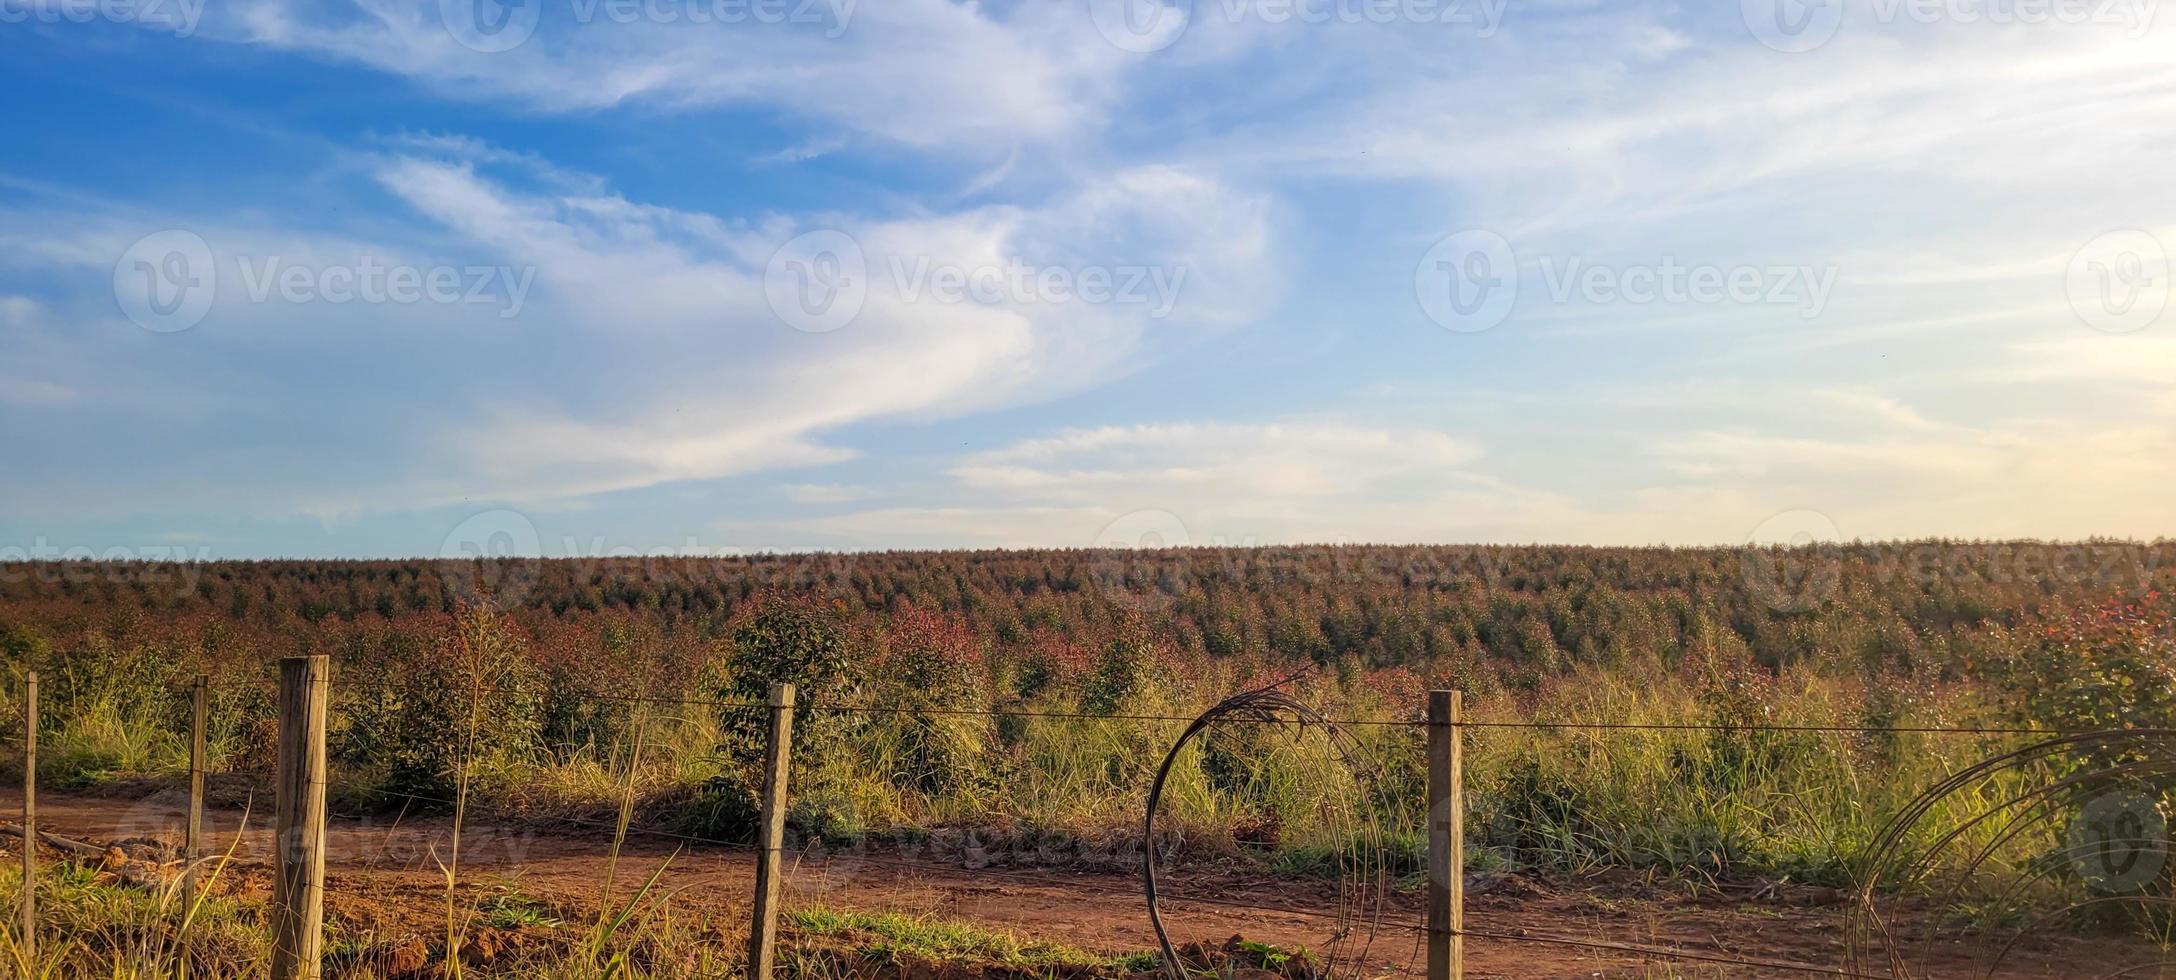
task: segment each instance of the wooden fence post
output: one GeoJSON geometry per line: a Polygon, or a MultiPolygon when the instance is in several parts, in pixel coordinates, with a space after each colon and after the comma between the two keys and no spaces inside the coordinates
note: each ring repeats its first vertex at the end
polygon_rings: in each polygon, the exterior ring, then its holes
{"type": "Polygon", "coordinates": [[[752,921],[748,956],[748,980],[771,980],[774,968],[781,868],[795,696],[795,687],[788,682],[772,686],[770,701],[770,722],[760,822],[752,921]]]}
{"type": "Polygon", "coordinates": [[[39,721],[38,674],[30,670],[25,677],[24,706],[24,773],[22,819],[22,885],[20,899],[20,930],[18,944],[25,960],[35,973],[37,966],[37,925],[35,889],[37,873],[36,780],[39,721]]]}
{"type": "Polygon", "coordinates": [[[271,980],[320,980],[324,883],[324,831],[326,816],[326,759],[325,732],[330,668],[325,656],[285,658],[280,669],[278,769],[276,789],[276,857],[271,980]]]}
{"type": "Polygon", "coordinates": [[[1431,980],[1461,980],[1463,973],[1463,906],[1464,892],[1462,758],[1462,699],[1460,691],[1430,691],[1428,703],[1429,759],[1428,782],[1429,810],[1429,876],[1427,977],[1431,980]]]}
{"type": "Polygon", "coordinates": [[[201,835],[207,764],[208,676],[200,673],[195,680],[192,691],[192,712],[190,760],[189,797],[184,830],[183,865],[184,870],[181,909],[182,921],[187,922],[199,894],[200,883],[198,863],[201,857],[201,835]]]}

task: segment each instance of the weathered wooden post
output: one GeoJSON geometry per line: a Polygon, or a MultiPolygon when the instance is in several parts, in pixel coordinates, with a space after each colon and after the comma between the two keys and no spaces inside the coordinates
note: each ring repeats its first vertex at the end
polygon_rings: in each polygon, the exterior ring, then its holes
{"type": "Polygon", "coordinates": [[[286,658],[281,664],[279,691],[279,735],[276,798],[276,862],[273,912],[271,980],[320,980],[324,883],[324,830],[326,818],[326,756],[325,736],[330,667],[325,656],[286,658]]]}
{"type": "Polygon", "coordinates": [[[772,980],[774,967],[783,844],[795,692],[793,684],[783,682],[772,686],[769,704],[770,721],[760,822],[753,911],[748,957],[750,980],[772,980]]]}
{"type": "Polygon", "coordinates": [[[1459,691],[1430,691],[1428,705],[1429,761],[1428,784],[1429,808],[1429,880],[1427,973],[1429,980],[1461,980],[1463,973],[1463,903],[1464,893],[1462,761],[1462,697],[1459,691]]]}
{"type": "Polygon", "coordinates": [[[201,857],[202,823],[207,764],[208,676],[200,673],[196,678],[192,690],[192,711],[190,759],[189,798],[184,830],[183,864],[184,870],[181,910],[182,922],[187,922],[196,903],[201,885],[198,864],[201,857]]]}
{"type": "Polygon", "coordinates": [[[30,670],[25,677],[24,704],[24,772],[22,818],[22,885],[20,897],[20,929],[18,943],[25,961],[35,973],[37,969],[36,900],[37,861],[36,856],[36,780],[39,720],[38,674],[30,670]]]}

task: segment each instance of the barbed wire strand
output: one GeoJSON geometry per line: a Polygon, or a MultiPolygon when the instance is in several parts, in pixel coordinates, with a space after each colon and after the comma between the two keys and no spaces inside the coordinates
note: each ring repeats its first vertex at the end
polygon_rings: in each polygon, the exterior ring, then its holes
{"type": "MultiPolygon", "coordinates": [[[[1938,734],[2066,737],[2062,731],[2031,728],[1981,727],[1798,725],[1757,725],[1559,721],[1468,721],[1452,727],[1482,729],[1631,731],[1782,732],[1849,734],[1938,734]]],[[[1828,967],[1630,943],[1466,929],[1459,934],[1473,939],[1537,944],[1863,980],[1892,980],[1888,976],[1828,967]]],[[[804,710],[872,714],[1042,718],[1075,720],[1189,722],[1189,716],[954,708],[930,708],[803,703],[804,710]]],[[[969,870],[982,877],[1095,893],[1103,896],[1134,898],[1130,891],[1072,877],[984,868],[969,870]]],[[[595,700],[671,704],[747,710],[767,710],[768,703],[571,691],[561,693],[595,700]]],[[[1337,914],[1299,907],[1256,903],[1214,897],[1172,896],[1174,903],[1208,905],[1338,921],[1337,914]]],[[[749,843],[629,824],[625,829],[630,833],[744,851],[749,843]]],[[[832,859],[878,865],[904,873],[949,871],[944,865],[862,853],[832,859]]],[[[422,912],[417,906],[390,903],[366,894],[343,892],[336,899],[401,912],[422,912]]],[[[458,807],[457,802],[415,793],[372,789],[367,794],[458,807]]],[[[619,823],[561,816],[540,822],[619,830],[619,823]]],[[[1338,721],[1342,725],[1390,727],[1429,727],[1429,721],[1338,721]]],[[[219,771],[213,774],[271,779],[277,771],[240,769],[219,771]]],[[[549,693],[493,685],[480,689],[520,696],[545,696],[549,693]]],[[[1425,926],[1389,919],[1382,926],[1425,933],[1425,926]]],[[[363,867],[366,872],[377,869],[375,861],[363,867]]],[[[360,680],[340,683],[351,689],[360,680]]]]}
{"type": "MultiPolygon", "coordinates": [[[[1776,960],[1709,953],[1673,947],[1528,934],[1502,933],[1487,930],[1461,929],[1455,934],[1481,940],[1539,944],[1715,964],[1752,967],[1858,980],[1894,980],[1892,976],[1776,960]]],[[[418,916],[428,919],[445,916],[444,893],[436,885],[418,889],[430,903],[391,900],[362,892],[328,889],[328,896],[335,905],[363,905],[390,912],[403,919],[418,916]]],[[[1317,910],[1203,897],[1173,896],[1176,904],[1202,904],[1337,920],[1338,916],[1317,910]]],[[[976,869],[978,876],[1023,880],[1078,889],[1087,882],[1047,875],[976,869]]],[[[925,863],[858,854],[851,859],[907,870],[935,871],[944,869],[925,863]]],[[[1392,919],[1379,922],[1381,927],[1426,934],[1425,924],[1392,919]]],[[[480,907],[459,908],[473,923],[485,914],[480,907]]],[[[720,876],[708,875],[673,889],[673,894],[720,876]]],[[[1090,886],[1084,890],[1117,896],[1121,891],[1090,886]]],[[[418,795],[410,798],[430,802],[449,802],[418,795]]],[[[698,977],[721,977],[727,974],[696,973],[698,977]]],[[[366,864],[364,872],[378,870],[366,864]]],[[[1136,898],[1127,890],[1122,897],[1136,898]]]]}
{"type": "MultiPolygon", "coordinates": [[[[1094,897],[1138,902],[1142,895],[1128,888],[1108,886],[1079,878],[990,869],[968,869],[977,877],[987,877],[1061,888],[1070,891],[1085,892],[1094,897]]],[[[1327,920],[1342,925],[1342,920],[1334,913],[1299,907],[1261,904],[1206,897],[1167,897],[1168,903],[1182,906],[1196,904],[1238,909],[1246,911],[1280,913],[1327,920]]],[[[930,872],[951,870],[943,866],[903,859],[869,855],[855,855],[834,860],[864,862],[907,872],[930,872]]],[[[1419,922],[1384,920],[1378,926],[1415,934],[1415,956],[1407,960],[1409,970],[1428,929],[1419,922]]],[[[676,885],[670,892],[676,893],[723,878],[725,874],[713,872],[676,885]]],[[[960,886],[939,884],[935,888],[946,891],[960,886]]]]}
{"type": "MultiPolygon", "coordinates": [[[[1195,716],[1133,713],[1099,713],[1080,711],[1039,711],[963,708],[833,704],[799,700],[795,707],[800,710],[848,714],[872,714],[1003,717],[1106,721],[1193,722],[1195,716]]],[[[747,710],[768,710],[771,706],[766,702],[641,695],[614,694],[605,692],[577,691],[572,693],[578,698],[747,710]]],[[[1386,727],[1421,727],[1425,721],[1378,720],[1337,721],[1342,725],[1386,727]]],[[[525,697],[549,696],[544,692],[486,685],[482,690],[525,697]]]]}
{"type": "MultiPolygon", "coordinates": [[[[1761,725],[1712,723],[1648,723],[1565,721],[1463,721],[1451,727],[1472,728],[1690,731],[1756,731],[1859,734],[2039,735],[2057,737],[2067,734],[2060,730],[2014,727],[1970,726],[1951,727],[1935,726],[1761,725]]],[[[831,704],[800,700],[796,709],[847,714],[877,714],[1033,718],[1105,721],[1193,722],[1197,716],[1131,713],[1104,714],[1080,711],[1035,711],[992,709],[831,704]]],[[[772,706],[764,702],[573,691],[576,698],[766,711],[772,706]]],[[[1427,728],[1434,724],[1425,720],[1329,719],[1332,724],[1351,727],[1427,728]]],[[[536,697],[548,696],[548,692],[486,685],[483,690],[519,696],[536,697]]],[[[1289,724],[1284,720],[1234,719],[1269,724],[1289,724]]]]}
{"type": "Polygon", "coordinates": [[[2071,733],[2059,730],[2027,728],[1909,726],[1899,727],[1871,727],[1836,725],[1742,725],[1738,724],[1594,722],[1574,721],[1462,721],[1450,727],[1478,729],[1558,729],[1737,732],[1777,732],[1859,734],[1940,734],[2065,736],[2071,733]]]}
{"type": "MultiPolygon", "coordinates": [[[[327,902],[344,920],[357,921],[342,906],[361,905],[392,914],[400,920],[419,918],[430,921],[419,935],[430,936],[448,912],[445,906],[446,896],[442,885],[415,886],[418,900],[390,899],[359,892],[327,888],[327,902]]],[[[713,873],[679,885],[652,899],[658,901],[721,876],[713,873]]],[[[740,976],[736,973],[713,973],[691,968],[685,975],[692,978],[731,980],[740,976]]],[[[486,910],[471,905],[456,907],[472,924],[483,919],[486,910]]],[[[467,888],[470,898],[477,898],[481,887],[469,882],[462,882],[459,887],[467,888]]],[[[361,870],[368,873],[380,870],[374,866],[365,865],[361,870]]],[[[583,922],[580,915],[568,916],[568,921],[583,922]]],[[[328,870],[336,872],[342,869],[336,867],[328,870]]],[[[1058,879],[1052,879],[1053,883],[1064,883],[1058,879]]]]}
{"type": "MultiPolygon", "coordinates": [[[[1057,875],[997,869],[963,869],[979,877],[996,878],[1037,885],[1089,890],[1110,896],[1136,900],[1140,895],[1130,888],[1110,886],[1083,880],[1083,876],[1061,877],[1057,875]]],[[[1173,900],[1180,903],[1202,904],[1326,919],[1336,921],[1339,917],[1334,913],[1294,906],[1277,905],[1203,896],[1177,896],[1173,900]]],[[[751,843],[642,827],[630,823],[626,832],[741,851],[753,850],[751,843]]],[[[952,870],[943,865],[873,854],[860,853],[832,859],[876,864],[902,870],[928,872],[952,870]]],[[[403,791],[372,790],[376,795],[456,807],[456,801],[403,791]]],[[[618,823],[555,817],[537,821],[537,824],[570,823],[575,825],[617,830],[618,823]]],[[[1423,926],[1387,921],[1389,927],[1401,929],[1424,929],[1423,926]]]]}
{"type": "MultiPolygon", "coordinates": [[[[1544,935],[1497,932],[1467,928],[1457,935],[1480,940],[1548,945],[1715,964],[1750,967],[1858,980],[1895,980],[1890,976],[1794,962],[1702,952],[1683,948],[1544,935]]],[[[1137,899],[1130,889],[1109,887],[1082,877],[993,869],[968,869],[977,876],[1087,892],[1103,897],[1137,899]]],[[[1206,896],[1171,896],[1173,903],[1206,905],[1338,921],[1336,914],[1301,907],[1250,902],[1206,896]]],[[[341,890],[333,893],[334,902],[366,905],[406,915],[443,916],[444,909],[392,901],[360,892],[341,890]]],[[[905,872],[936,872],[952,870],[944,865],[863,853],[843,855],[830,860],[872,864],[905,872]]],[[[741,851],[750,849],[746,843],[630,825],[628,831],[741,851]]],[[[455,806],[456,802],[423,794],[373,789],[376,794],[409,801],[455,806]]],[[[1387,918],[1379,923],[1382,927],[1425,934],[1425,924],[1387,918]]],[[[618,824],[561,817],[542,822],[617,829],[618,824]]],[[[674,891],[720,877],[710,874],[674,891]]],[[[380,870],[376,864],[363,864],[359,870],[368,873],[380,870]]],[[[434,906],[444,898],[429,887],[434,906]]],[[[225,771],[220,774],[263,774],[249,771],[225,771]]]]}
{"type": "MultiPolygon", "coordinates": [[[[2065,737],[2075,733],[2059,729],[1983,726],[1863,726],[1800,724],[1658,723],[1524,720],[1520,721],[1468,721],[1453,724],[1451,728],[1490,729],[1757,732],[1852,734],[2003,735],[2065,737]]],[[[1135,713],[1116,713],[834,704],[803,700],[796,703],[797,710],[852,714],[922,715],[1102,721],[1193,722],[1197,716],[1135,713]]],[[[521,697],[571,697],[582,700],[661,704],[740,710],[769,710],[768,702],[640,694],[626,694],[580,689],[556,692],[484,684],[478,690],[521,697]]],[[[1339,726],[1424,729],[1436,724],[1425,720],[1368,719],[1329,719],[1339,726]]],[[[331,686],[353,690],[365,681],[334,678],[331,686]]],[[[1287,724],[1278,720],[1250,720],[1261,724],[1287,724]]]]}
{"type": "MultiPolygon", "coordinates": [[[[985,868],[969,869],[976,878],[991,878],[1074,892],[1085,892],[1100,898],[1131,902],[1141,896],[1116,882],[1108,884],[1073,876],[985,868]]],[[[1342,925],[1342,919],[1336,914],[1315,909],[1204,896],[1179,895],[1168,898],[1173,905],[1204,905],[1325,920],[1342,925]]],[[[830,860],[858,864],[866,863],[895,870],[895,879],[905,879],[909,874],[951,871],[946,865],[863,853],[843,855],[830,860]]],[[[440,916],[445,910],[406,903],[396,903],[355,892],[337,891],[335,902],[361,903],[400,913],[440,916]]],[[[723,839],[650,830],[630,825],[629,833],[650,833],[684,841],[716,845],[743,853],[751,846],[723,839]]],[[[417,802],[457,805],[453,801],[421,794],[379,791],[382,795],[417,802]]],[[[1424,925],[1386,919],[1378,924],[1389,929],[1426,933],[1424,925]]],[[[716,872],[676,886],[674,893],[724,876],[716,872]]],[[[377,858],[350,867],[367,874],[383,869],[377,858]]],[[[616,825],[598,821],[557,820],[599,827],[616,825]]],[[[442,899],[433,886],[427,890],[434,905],[442,899]]],[[[933,887],[945,891],[958,886],[939,883],[933,887]]],[[[828,861],[822,871],[829,872],[828,861]]]]}

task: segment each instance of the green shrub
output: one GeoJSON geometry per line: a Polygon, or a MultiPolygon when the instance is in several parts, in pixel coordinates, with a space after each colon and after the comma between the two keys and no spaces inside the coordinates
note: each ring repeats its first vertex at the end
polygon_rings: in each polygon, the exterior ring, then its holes
{"type": "Polygon", "coordinates": [[[710,840],[736,844],[753,843],[757,838],[760,816],[759,792],[736,772],[711,777],[699,787],[693,800],[678,810],[678,822],[681,833],[710,840]]]}
{"type": "Polygon", "coordinates": [[[773,683],[793,683],[798,704],[808,706],[797,714],[792,741],[796,763],[817,763],[854,720],[832,709],[849,702],[856,691],[845,633],[834,615],[811,601],[773,594],[760,602],[757,610],[734,629],[721,676],[712,683],[718,699],[733,703],[719,708],[722,757],[748,781],[763,760],[770,719],[767,705],[773,683]]]}
{"type": "Polygon", "coordinates": [[[535,693],[534,668],[524,654],[519,631],[493,613],[477,607],[463,611],[451,622],[449,634],[433,645],[401,639],[370,646],[365,655],[375,655],[376,663],[356,662],[351,671],[376,675],[376,682],[357,686],[345,706],[341,745],[344,759],[380,774],[379,790],[389,794],[413,794],[422,804],[454,799],[464,773],[491,772],[535,757],[540,736],[540,697],[535,693]]]}

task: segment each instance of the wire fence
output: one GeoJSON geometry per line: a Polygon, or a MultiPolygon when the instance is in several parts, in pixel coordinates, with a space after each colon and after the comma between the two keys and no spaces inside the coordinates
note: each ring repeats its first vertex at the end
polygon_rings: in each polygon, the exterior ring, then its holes
{"type": "MultiPolygon", "coordinates": [[[[1825,733],[1848,734],[2027,735],[2052,738],[2081,733],[2040,727],[1938,726],[1872,726],[1735,723],[1639,723],[1578,720],[1466,720],[1447,724],[1466,729],[1609,730],[1825,733]]],[[[796,710],[838,713],[1080,720],[1104,722],[1145,721],[1191,724],[1199,715],[960,708],[797,702],[796,710]]],[[[483,685],[480,691],[518,697],[570,696],[585,700],[665,704],[723,709],[768,710],[769,704],[758,701],[614,693],[589,690],[542,690],[483,685]]],[[[1434,723],[1419,719],[1331,718],[1330,723],[1347,728],[1425,728],[1434,723]]],[[[1274,719],[1232,718],[1235,723],[1286,724],[1274,719]]]]}
{"type": "MultiPolygon", "coordinates": [[[[1654,733],[1978,737],[2056,740],[2087,735],[2025,726],[1852,726],[1846,725],[1490,719],[1443,723],[1417,719],[1341,718],[1326,721],[1339,728],[1425,733],[1448,726],[1461,740],[1495,732],[1563,733],[1650,732],[1654,733]]],[[[826,848],[818,840],[794,849],[791,855],[828,873],[844,863],[852,874],[880,868],[899,878],[916,875],[940,878],[937,889],[959,889],[965,881],[999,882],[1089,898],[1119,907],[1139,904],[1141,892],[1123,878],[1097,871],[1069,874],[1004,867],[970,867],[916,857],[913,847],[888,856],[865,838],[845,847],[826,848]]],[[[1554,948],[1620,960],[1678,962],[1792,974],[1891,980],[1900,975],[1755,955],[1716,940],[1636,943],[1572,935],[1553,930],[1466,927],[1455,931],[1460,938],[1481,943],[1554,948]]],[[[1380,912],[1357,924],[1349,910],[1223,894],[1185,892],[1163,899],[1174,910],[1212,910],[1317,921],[1336,929],[1411,935],[1411,947],[1399,968],[1411,974],[1431,933],[1414,894],[1387,895],[1380,912]]],[[[811,716],[896,716],[921,720],[958,716],[1097,724],[1194,724],[1198,715],[836,703],[819,700],[795,704],[794,711],[811,716]]],[[[746,854],[748,839],[660,826],[640,814],[615,820],[556,813],[522,825],[524,834],[571,828],[612,836],[612,857],[619,859],[621,840],[643,840],[673,847],[676,855],[694,850],[746,854]]],[[[375,806],[349,809],[346,819],[372,818],[394,803],[399,808],[387,837],[417,812],[433,817],[475,809],[475,798],[377,784],[339,783],[333,795],[340,800],[366,800],[375,806]]],[[[771,711],[773,705],[757,701],[558,688],[547,690],[495,684],[475,684],[472,695],[703,708],[712,711],[771,711]]],[[[360,890],[336,892],[337,904],[375,908],[411,924],[428,915],[474,915],[473,907],[450,912],[451,884],[444,900],[422,910],[360,890]]],[[[429,844],[446,837],[445,861],[454,862],[474,824],[453,837],[435,825],[417,831],[429,844]]],[[[246,766],[216,771],[217,776],[269,785],[280,774],[270,767],[246,766]]],[[[388,852],[384,846],[367,861],[342,861],[334,870],[346,873],[379,871],[388,852]]],[[[1267,716],[1226,718],[1230,724],[1293,727],[1291,719],[1267,716]]],[[[631,760],[672,746],[638,740],[625,747],[631,760]]],[[[714,870],[678,883],[684,890],[740,872],[714,870]]],[[[1176,856],[1153,840],[1139,840],[1136,854],[1176,856]]],[[[372,680],[335,679],[335,691],[367,690],[372,680]]],[[[688,761],[706,761],[722,768],[733,760],[713,755],[688,761]]],[[[925,841],[935,827],[908,828],[925,841]]],[[[521,867],[524,855],[516,852],[508,864],[521,867]]],[[[725,976],[729,973],[690,972],[685,976],[725,976]]]]}

